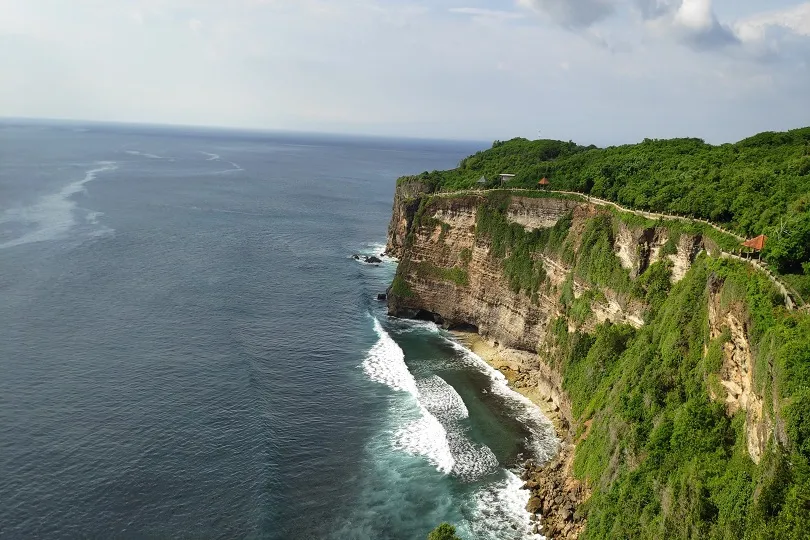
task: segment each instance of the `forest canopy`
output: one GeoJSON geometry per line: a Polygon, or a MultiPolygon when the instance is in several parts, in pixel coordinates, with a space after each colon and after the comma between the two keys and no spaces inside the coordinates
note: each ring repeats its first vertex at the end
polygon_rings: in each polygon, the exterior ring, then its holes
{"type": "Polygon", "coordinates": [[[553,140],[529,140],[522,138],[495,142],[490,148],[463,159],[455,170],[424,172],[418,176],[399,179],[405,181],[417,178],[438,192],[481,187],[477,182],[482,176],[488,180],[488,187],[495,187],[502,172],[516,175],[505,186],[519,188],[538,188],[539,179],[549,178],[551,190],[574,191],[613,201],[630,208],[680,215],[713,221],[748,237],[765,234],[769,237],[765,252],[769,262],[782,273],[797,275],[794,285],[807,293],[810,277],[810,127],[784,132],[764,132],[732,144],[712,145],[695,138],[661,140],[647,139],[637,144],[600,148],[553,140]]]}

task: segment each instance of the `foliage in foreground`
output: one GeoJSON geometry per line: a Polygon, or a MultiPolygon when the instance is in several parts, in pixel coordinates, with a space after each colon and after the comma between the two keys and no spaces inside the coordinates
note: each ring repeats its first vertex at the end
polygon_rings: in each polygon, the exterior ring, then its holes
{"type": "Polygon", "coordinates": [[[458,536],[456,535],[456,531],[455,527],[447,523],[442,523],[429,533],[426,540],[463,540],[458,536]]]}

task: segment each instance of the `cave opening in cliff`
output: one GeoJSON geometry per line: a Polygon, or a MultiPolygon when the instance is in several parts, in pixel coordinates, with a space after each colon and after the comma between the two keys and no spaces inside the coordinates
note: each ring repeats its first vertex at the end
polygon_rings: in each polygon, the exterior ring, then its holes
{"type": "Polygon", "coordinates": [[[456,323],[450,324],[448,329],[461,332],[478,333],[478,327],[474,324],[463,322],[459,322],[461,323],[456,323]]]}
{"type": "Polygon", "coordinates": [[[442,317],[432,312],[423,309],[419,309],[413,317],[413,319],[434,322],[441,325],[443,321],[442,317]]]}

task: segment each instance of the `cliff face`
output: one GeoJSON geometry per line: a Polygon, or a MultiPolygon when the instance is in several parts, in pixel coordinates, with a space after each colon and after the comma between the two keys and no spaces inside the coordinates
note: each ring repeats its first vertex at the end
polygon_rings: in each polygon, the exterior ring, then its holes
{"type": "MultiPolygon", "coordinates": [[[[589,292],[598,292],[590,303],[591,316],[586,324],[609,322],[643,326],[644,304],[608,287],[596,287],[572,274],[571,261],[552,253],[537,253],[533,255],[542,265],[545,275],[545,284],[534,298],[515,290],[505,276],[501,259],[493,255],[490,239],[476,234],[476,223],[484,201],[482,196],[439,197],[414,199],[411,187],[405,195],[397,195],[389,232],[388,251],[404,260],[399,276],[408,284],[409,294],[390,294],[389,313],[394,316],[431,318],[449,327],[473,327],[482,335],[506,347],[535,352],[543,348],[551,321],[564,315],[560,300],[561,293],[570,277],[575,299],[589,292]],[[434,269],[458,269],[461,279],[447,279],[434,269]],[[423,205],[418,226],[412,226],[421,201],[423,205]]],[[[623,267],[628,269],[631,277],[636,277],[652,264],[665,259],[672,262],[672,281],[680,280],[704,245],[701,236],[680,235],[671,254],[662,249],[670,238],[664,229],[630,227],[620,222],[612,249],[623,267]]],[[[565,216],[571,216],[570,237],[574,250],[588,221],[596,216],[611,214],[591,204],[565,199],[517,197],[512,197],[504,214],[508,222],[520,225],[526,231],[551,228],[565,216]]],[[[577,325],[572,323],[568,326],[573,330],[577,325]]]]}
{"type": "Polygon", "coordinates": [[[422,198],[432,191],[427,184],[414,180],[398,184],[395,194],[391,220],[389,224],[386,251],[388,255],[398,258],[403,257],[405,240],[422,198]]]}
{"type": "MultiPolygon", "coordinates": [[[[585,515],[576,510],[589,496],[593,486],[573,475],[575,447],[588,437],[594,412],[576,412],[564,381],[572,353],[571,340],[610,323],[639,331],[651,322],[651,317],[666,298],[670,286],[684,279],[699,254],[713,245],[699,234],[679,232],[643,220],[623,219],[607,209],[574,199],[470,194],[454,196],[431,195],[425,186],[409,184],[398,189],[388,239],[388,252],[402,259],[389,295],[389,314],[401,317],[431,319],[447,327],[474,330],[502,352],[499,367],[515,385],[539,394],[559,413],[561,436],[565,439],[559,459],[543,468],[529,468],[527,486],[533,493],[530,511],[544,515],[545,534],[558,538],[575,538],[583,531],[585,515]],[[496,228],[488,218],[494,213],[501,217],[496,228]]],[[[700,307],[708,313],[703,329],[711,340],[727,336],[722,345],[722,361],[717,383],[709,391],[713,399],[725,402],[728,416],[745,410],[747,448],[752,459],[758,463],[773,432],[753,380],[754,363],[744,311],[721,306],[715,294],[707,293],[700,307]]],[[[611,461],[607,469],[621,467],[611,461]]]]}
{"type": "MultiPolygon", "coordinates": [[[[389,313],[399,316],[413,317],[418,315],[435,318],[449,327],[474,326],[481,335],[491,338],[505,346],[534,352],[544,338],[548,322],[557,315],[556,300],[551,292],[543,293],[540,302],[534,302],[525,295],[513,291],[503,277],[500,262],[490,256],[490,247],[486,241],[476,238],[475,231],[478,201],[475,196],[460,198],[439,198],[432,203],[429,214],[433,221],[432,226],[424,226],[412,231],[412,242],[404,259],[410,270],[404,276],[414,294],[408,297],[393,295],[389,304],[389,313]],[[438,279],[430,272],[421,271],[427,264],[432,268],[462,268],[468,277],[467,283],[438,279]]],[[[554,224],[559,217],[576,206],[567,201],[545,200],[529,212],[527,206],[520,205],[521,213],[508,215],[517,222],[542,222],[554,224]]],[[[564,279],[565,266],[555,261],[549,268],[549,276],[552,281],[561,283],[564,279]]],[[[581,208],[585,213],[591,209],[581,208]]]]}

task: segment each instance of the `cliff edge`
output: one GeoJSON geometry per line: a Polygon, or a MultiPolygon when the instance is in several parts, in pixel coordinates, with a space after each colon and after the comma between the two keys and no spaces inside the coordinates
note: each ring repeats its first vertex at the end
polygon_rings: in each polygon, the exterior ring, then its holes
{"type": "MultiPolygon", "coordinates": [[[[689,474],[721,476],[720,465],[749,479],[735,503],[757,509],[757,527],[769,532],[779,524],[774,515],[762,512],[762,491],[773,488],[774,470],[785,467],[796,447],[785,421],[786,405],[775,363],[762,355],[763,340],[779,325],[784,312],[770,283],[743,263],[719,260],[716,240],[698,227],[646,219],[579,199],[541,192],[533,194],[496,190],[482,193],[434,194],[428,184],[404,181],[397,186],[386,251],[401,260],[388,295],[389,315],[432,320],[447,328],[474,331],[498,353],[495,364],[516,387],[544,402],[559,415],[557,427],[564,442],[559,457],[548,464],[528,463],[524,477],[532,495],[529,506],[548,538],[648,537],[678,529],[686,518],[688,535],[751,531],[751,523],[734,518],[720,502],[721,486],[696,488],[689,474]],[[688,464],[698,458],[713,460],[708,472],[688,464]],[[703,518],[689,513],[696,503],[707,512],[703,518]]],[[[771,340],[771,356],[782,345],[771,340]]]]}

